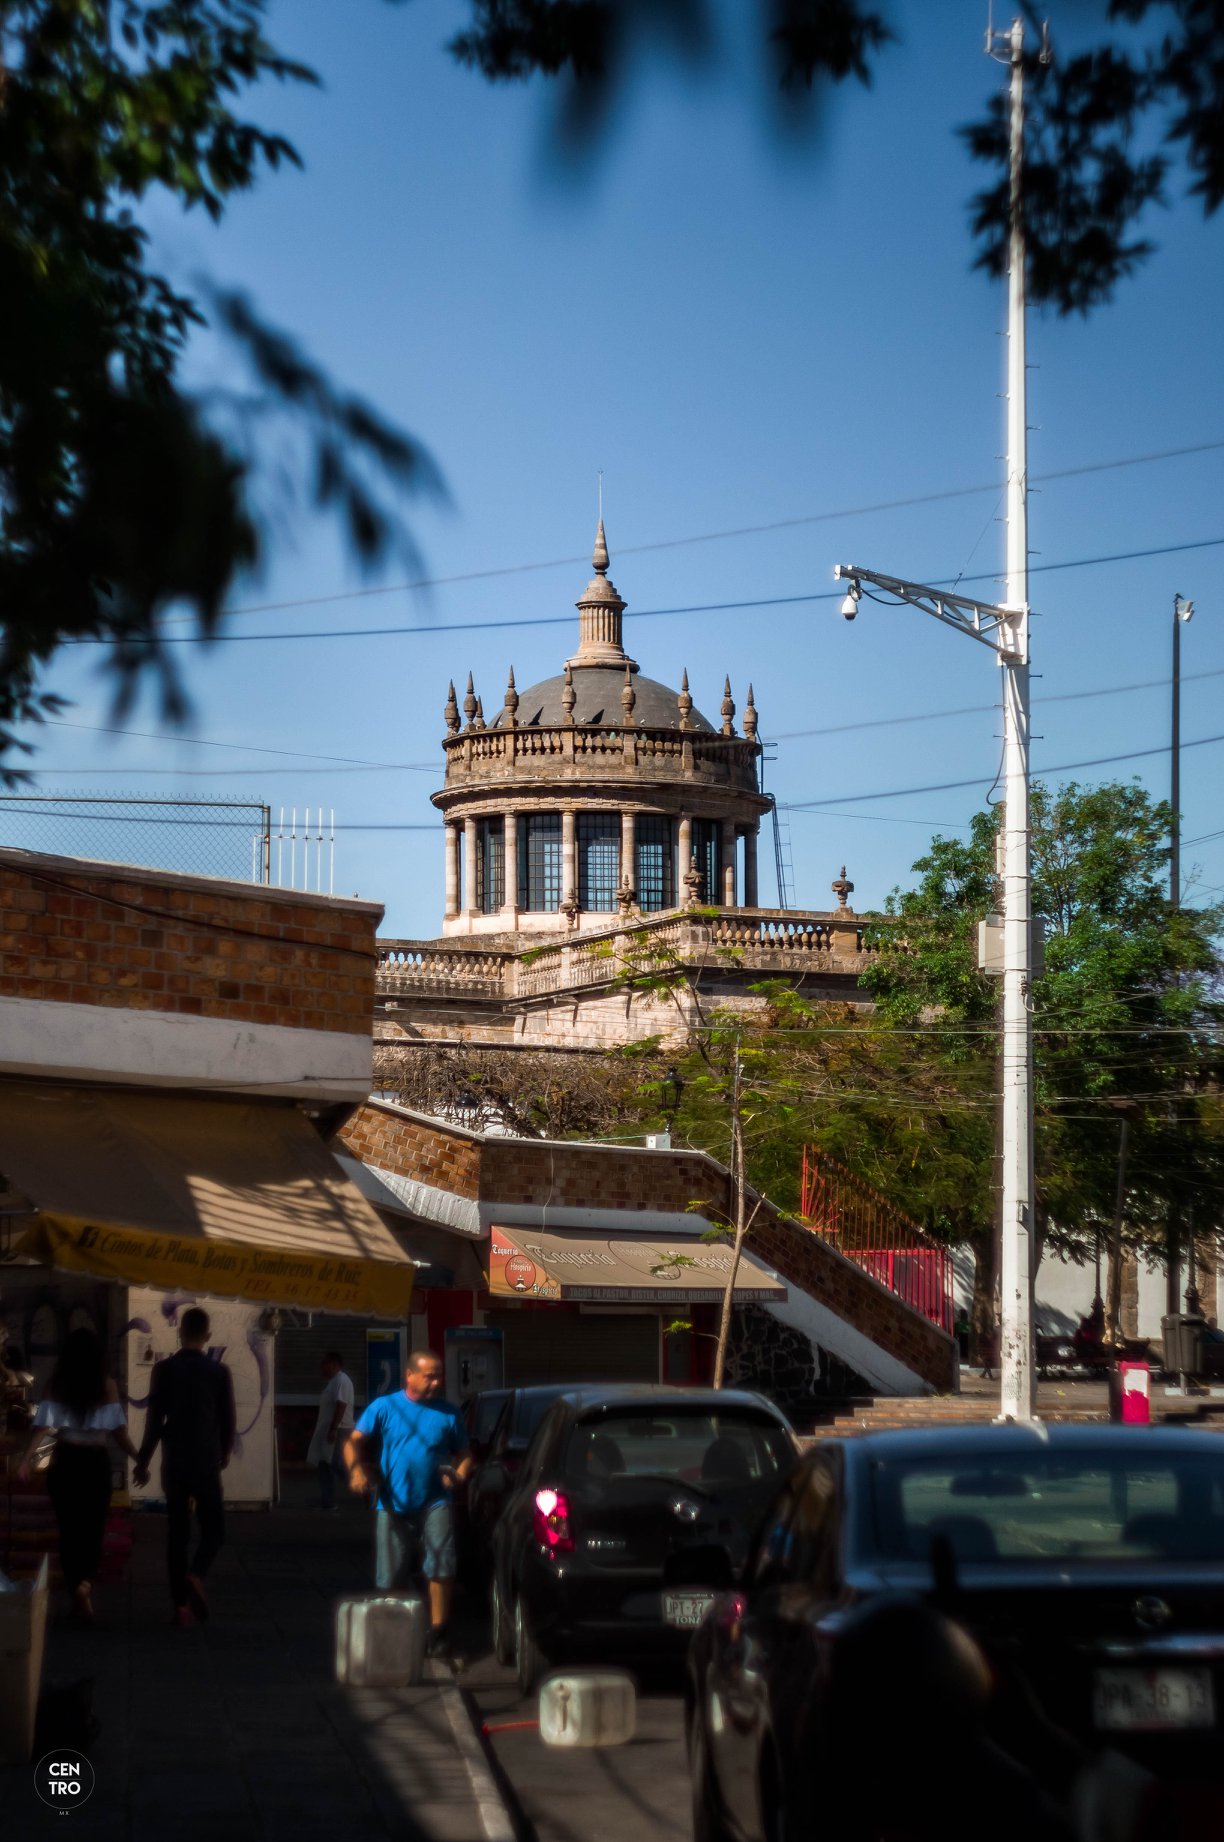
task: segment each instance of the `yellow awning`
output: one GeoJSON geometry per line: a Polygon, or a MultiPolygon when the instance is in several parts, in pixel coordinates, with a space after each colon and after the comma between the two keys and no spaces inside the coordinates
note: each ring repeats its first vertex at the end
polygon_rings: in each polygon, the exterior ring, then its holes
{"type": "MultiPolygon", "coordinates": [[[[668,1304],[718,1302],[723,1298],[732,1262],[732,1249],[725,1243],[706,1243],[697,1237],[662,1243],[629,1234],[612,1235],[561,1228],[541,1229],[493,1226],[489,1244],[489,1290],[492,1295],[576,1302],[668,1304]]],[[[784,1302],[789,1294],[781,1279],[742,1248],[734,1286],[734,1299],[737,1304],[784,1302]]]]}
{"type": "Polygon", "coordinates": [[[14,1083],[0,1085],[0,1171],[35,1203],[39,1215],[15,1250],[17,1255],[100,1277],[310,1309],[396,1318],[408,1313],[414,1269],[410,1259],[295,1106],[273,1103],[14,1083]]]}

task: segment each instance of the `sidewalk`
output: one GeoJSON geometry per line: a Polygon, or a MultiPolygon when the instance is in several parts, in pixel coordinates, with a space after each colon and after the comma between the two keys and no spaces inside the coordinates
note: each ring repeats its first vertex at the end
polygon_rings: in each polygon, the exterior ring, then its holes
{"type": "Polygon", "coordinates": [[[367,1511],[351,1502],[331,1516],[305,1510],[314,1480],[293,1475],[285,1481],[289,1502],[268,1513],[230,1512],[227,1544],[209,1580],[213,1614],[208,1625],[184,1631],[172,1627],[165,1575],[163,1518],[150,1512],[135,1515],[136,1540],[124,1581],[98,1590],[99,1626],[82,1632],[52,1620],[43,1686],[94,1678],[93,1709],[102,1726],[89,1751],[97,1783],[88,1805],[74,1812],[67,1830],[35,1794],[30,1767],[0,1768],[0,1805],[5,1835],[90,1838],[90,1842],[420,1842],[513,1842],[513,1830],[463,1702],[447,1670],[431,1664],[436,1680],[409,1691],[353,1691],[333,1683],[332,1611],[335,1599],[369,1590],[370,1531],[367,1511]]]}

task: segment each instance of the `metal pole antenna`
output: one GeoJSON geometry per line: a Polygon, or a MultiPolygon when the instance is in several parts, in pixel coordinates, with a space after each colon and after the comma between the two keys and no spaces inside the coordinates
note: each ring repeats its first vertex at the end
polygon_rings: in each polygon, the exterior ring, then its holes
{"type": "Polygon", "coordinates": [[[1029,776],[1029,701],[1025,245],[1022,216],[1024,106],[1023,85],[1023,22],[1018,17],[1011,26],[1010,207],[1008,298],[1008,350],[1007,607],[1012,616],[1012,647],[999,657],[1004,675],[1005,807],[1002,1104],[1002,1239],[1001,1256],[1000,1417],[1024,1422],[1033,1418],[1032,1258],[1034,1197],[1031,990],[1031,931],[1029,776]]]}
{"type": "Polygon", "coordinates": [[[1173,612],[1172,684],[1171,728],[1171,774],[1170,903],[1175,914],[1180,905],[1180,630],[1182,619],[1182,598],[1175,594],[1173,612]]]}

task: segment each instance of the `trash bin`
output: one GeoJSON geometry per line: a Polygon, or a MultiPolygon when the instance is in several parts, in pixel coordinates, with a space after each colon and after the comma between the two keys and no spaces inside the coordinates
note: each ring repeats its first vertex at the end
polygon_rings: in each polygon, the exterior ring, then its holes
{"type": "Polygon", "coordinates": [[[0,1591],[0,1765],[25,1764],[32,1757],[37,1707],[43,1660],[48,1597],[48,1558],[44,1556],[35,1579],[0,1591]]]}
{"type": "Polygon", "coordinates": [[[1122,1424],[1150,1424],[1150,1366],[1144,1362],[1124,1362],[1118,1362],[1116,1371],[1118,1378],[1119,1411],[1118,1418],[1122,1424]]]}
{"type": "Polygon", "coordinates": [[[1206,1321],[1203,1317],[1184,1314],[1171,1314],[1162,1317],[1163,1360],[1166,1371],[1171,1374],[1197,1376],[1203,1371],[1203,1336],[1206,1321]]]}

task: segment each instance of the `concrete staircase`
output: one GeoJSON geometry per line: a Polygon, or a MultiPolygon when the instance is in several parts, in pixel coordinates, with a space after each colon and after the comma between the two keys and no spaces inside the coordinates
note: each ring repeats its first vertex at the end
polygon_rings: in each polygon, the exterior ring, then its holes
{"type": "MultiPolygon", "coordinates": [[[[959,1394],[895,1397],[852,1397],[830,1404],[827,1411],[816,1418],[804,1443],[889,1430],[925,1429],[994,1423],[999,1408],[999,1382],[963,1372],[959,1394]]],[[[1108,1387],[1104,1376],[1039,1382],[1037,1394],[1037,1415],[1044,1424],[1100,1424],[1108,1422],[1108,1387]]],[[[1167,1395],[1163,1381],[1152,1384],[1151,1410],[1154,1423],[1191,1425],[1198,1429],[1224,1432],[1224,1395],[1167,1395]]]]}

